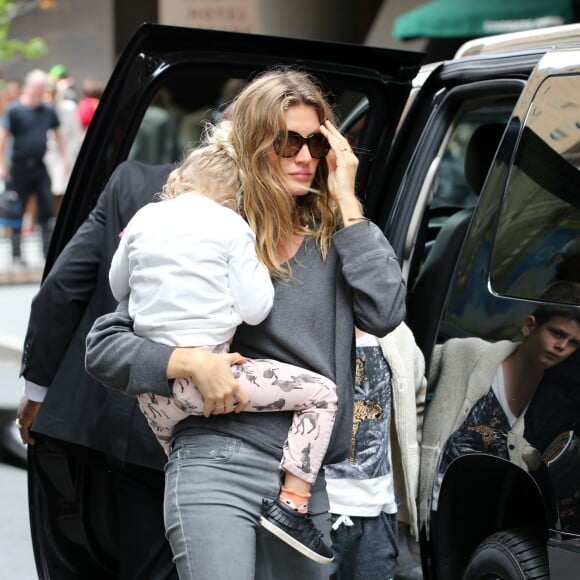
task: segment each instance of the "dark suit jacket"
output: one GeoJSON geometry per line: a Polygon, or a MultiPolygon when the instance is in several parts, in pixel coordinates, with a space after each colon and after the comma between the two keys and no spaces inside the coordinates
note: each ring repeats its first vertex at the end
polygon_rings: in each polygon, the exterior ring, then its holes
{"type": "Polygon", "coordinates": [[[119,241],[119,234],[136,211],[153,200],[155,194],[161,191],[172,165],[152,166],[129,160],[121,164],[113,174],[93,210],[57,259],[33,301],[23,352],[21,375],[34,383],[49,387],[32,432],[100,451],[129,463],[161,469],[167,459],[137,406],[135,398],[104,387],[87,374],[84,363],[86,335],[96,317],[116,309],[116,302],[111,294],[108,279],[109,266],[119,241]]]}

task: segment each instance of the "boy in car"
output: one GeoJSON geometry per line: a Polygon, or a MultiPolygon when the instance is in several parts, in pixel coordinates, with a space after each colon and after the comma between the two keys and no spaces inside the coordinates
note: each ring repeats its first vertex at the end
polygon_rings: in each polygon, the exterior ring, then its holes
{"type": "Polygon", "coordinates": [[[429,375],[429,386],[436,386],[434,398],[426,414],[423,436],[421,464],[420,521],[427,522],[430,510],[436,510],[441,483],[447,468],[454,459],[462,455],[474,453],[488,453],[511,461],[527,471],[533,470],[540,462],[540,454],[524,437],[525,413],[546,371],[565,360],[577,350],[580,343],[580,309],[566,304],[580,304],[580,284],[568,281],[558,281],[551,285],[540,298],[553,304],[540,305],[525,319],[521,327],[523,338],[519,343],[503,340],[493,344],[478,338],[453,339],[435,348],[429,375]]]}

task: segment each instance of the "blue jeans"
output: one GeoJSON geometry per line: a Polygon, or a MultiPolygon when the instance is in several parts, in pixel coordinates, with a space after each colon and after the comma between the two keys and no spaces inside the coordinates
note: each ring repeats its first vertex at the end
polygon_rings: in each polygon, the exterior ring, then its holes
{"type": "MultiPolygon", "coordinates": [[[[325,580],[329,578],[330,566],[323,566],[310,561],[263,529],[259,524],[262,498],[277,497],[280,489],[280,458],[267,453],[244,441],[230,436],[214,434],[177,437],[166,468],[166,481],[164,506],[166,533],[173,552],[180,579],[218,580],[325,580]]],[[[328,500],[322,479],[313,487],[310,505],[315,523],[330,543],[330,523],[328,500]]]]}
{"type": "MultiPolygon", "coordinates": [[[[332,580],[391,580],[395,577],[398,553],[397,524],[396,514],[387,514],[383,512],[377,517],[362,517],[350,516],[351,525],[342,524],[336,529],[332,529],[332,540],[335,559],[332,565],[332,580]]],[[[341,516],[332,513],[333,524],[341,516]]]]}

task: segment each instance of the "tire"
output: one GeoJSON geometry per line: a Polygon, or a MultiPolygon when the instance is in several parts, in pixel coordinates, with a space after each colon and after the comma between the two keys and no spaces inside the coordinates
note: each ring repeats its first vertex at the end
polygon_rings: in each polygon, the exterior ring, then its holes
{"type": "Polygon", "coordinates": [[[527,529],[513,529],[498,532],[488,537],[481,543],[473,554],[462,580],[549,580],[549,574],[546,545],[540,534],[527,529]]]}

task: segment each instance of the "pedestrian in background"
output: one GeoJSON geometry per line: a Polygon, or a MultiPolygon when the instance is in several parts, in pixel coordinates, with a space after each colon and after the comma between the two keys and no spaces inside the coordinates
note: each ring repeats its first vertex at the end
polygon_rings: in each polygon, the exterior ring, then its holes
{"type": "Polygon", "coordinates": [[[57,216],[68,184],[73,163],[77,156],[84,136],[84,132],[77,114],[78,104],[74,81],[70,76],[63,65],[59,65],[60,76],[55,80],[51,80],[47,94],[47,102],[53,104],[60,122],[60,129],[66,150],[66,159],[63,158],[59,151],[54,131],[48,132],[47,151],[44,160],[50,176],[55,205],[54,210],[55,217],[57,216]]]}
{"type": "MultiPolygon", "coordinates": [[[[82,95],[77,108],[77,116],[82,128],[85,133],[94,115],[100,100],[102,92],[102,86],[98,81],[88,78],[83,80],[81,87],[82,95]]],[[[155,162],[159,163],[161,159],[156,159],[155,162]]]]}
{"type": "Polygon", "coordinates": [[[13,79],[15,80],[7,80],[2,83],[2,88],[0,92],[0,113],[3,114],[7,106],[12,102],[16,100],[20,97],[21,91],[21,87],[22,83],[20,81],[13,79]]]}
{"type": "Polygon", "coordinates": [[[55,90],[59,98],[64,98],[78,103],[79,98],[75,80],[70,74],[67,67],[62,64],[57,64],[50,69],[48,74],[50,82],[54,84],[55,90]]]}
{"type": "MultiPolygon", "coordinates": [[[[49,175],[43,159],[47,148],[47,132],[53,131],[58,149],[65,162],[65,168],[69,163],[63,137],[59,130],[60,122],[53,106],[44,102],[48,80],[47,73],[38,69],[32,71],[26,76],[20,97],[6,107],[0,131],[0,176],[5,180],[7,188],[15,190],[20,200],[22,217],[29,199],[32,195],[36,196],[38,204],[37,220],[42,232],[43,253],[46,258],[54,222],[54,203],[49,175]],[[6,161],[8,144],[11,137],[12,141],[8,165],[6,161]]],[[[25,266],[21,253],[21,227],[13,227],[12,232],[12,257],[14,266],[25,266]]]]}

